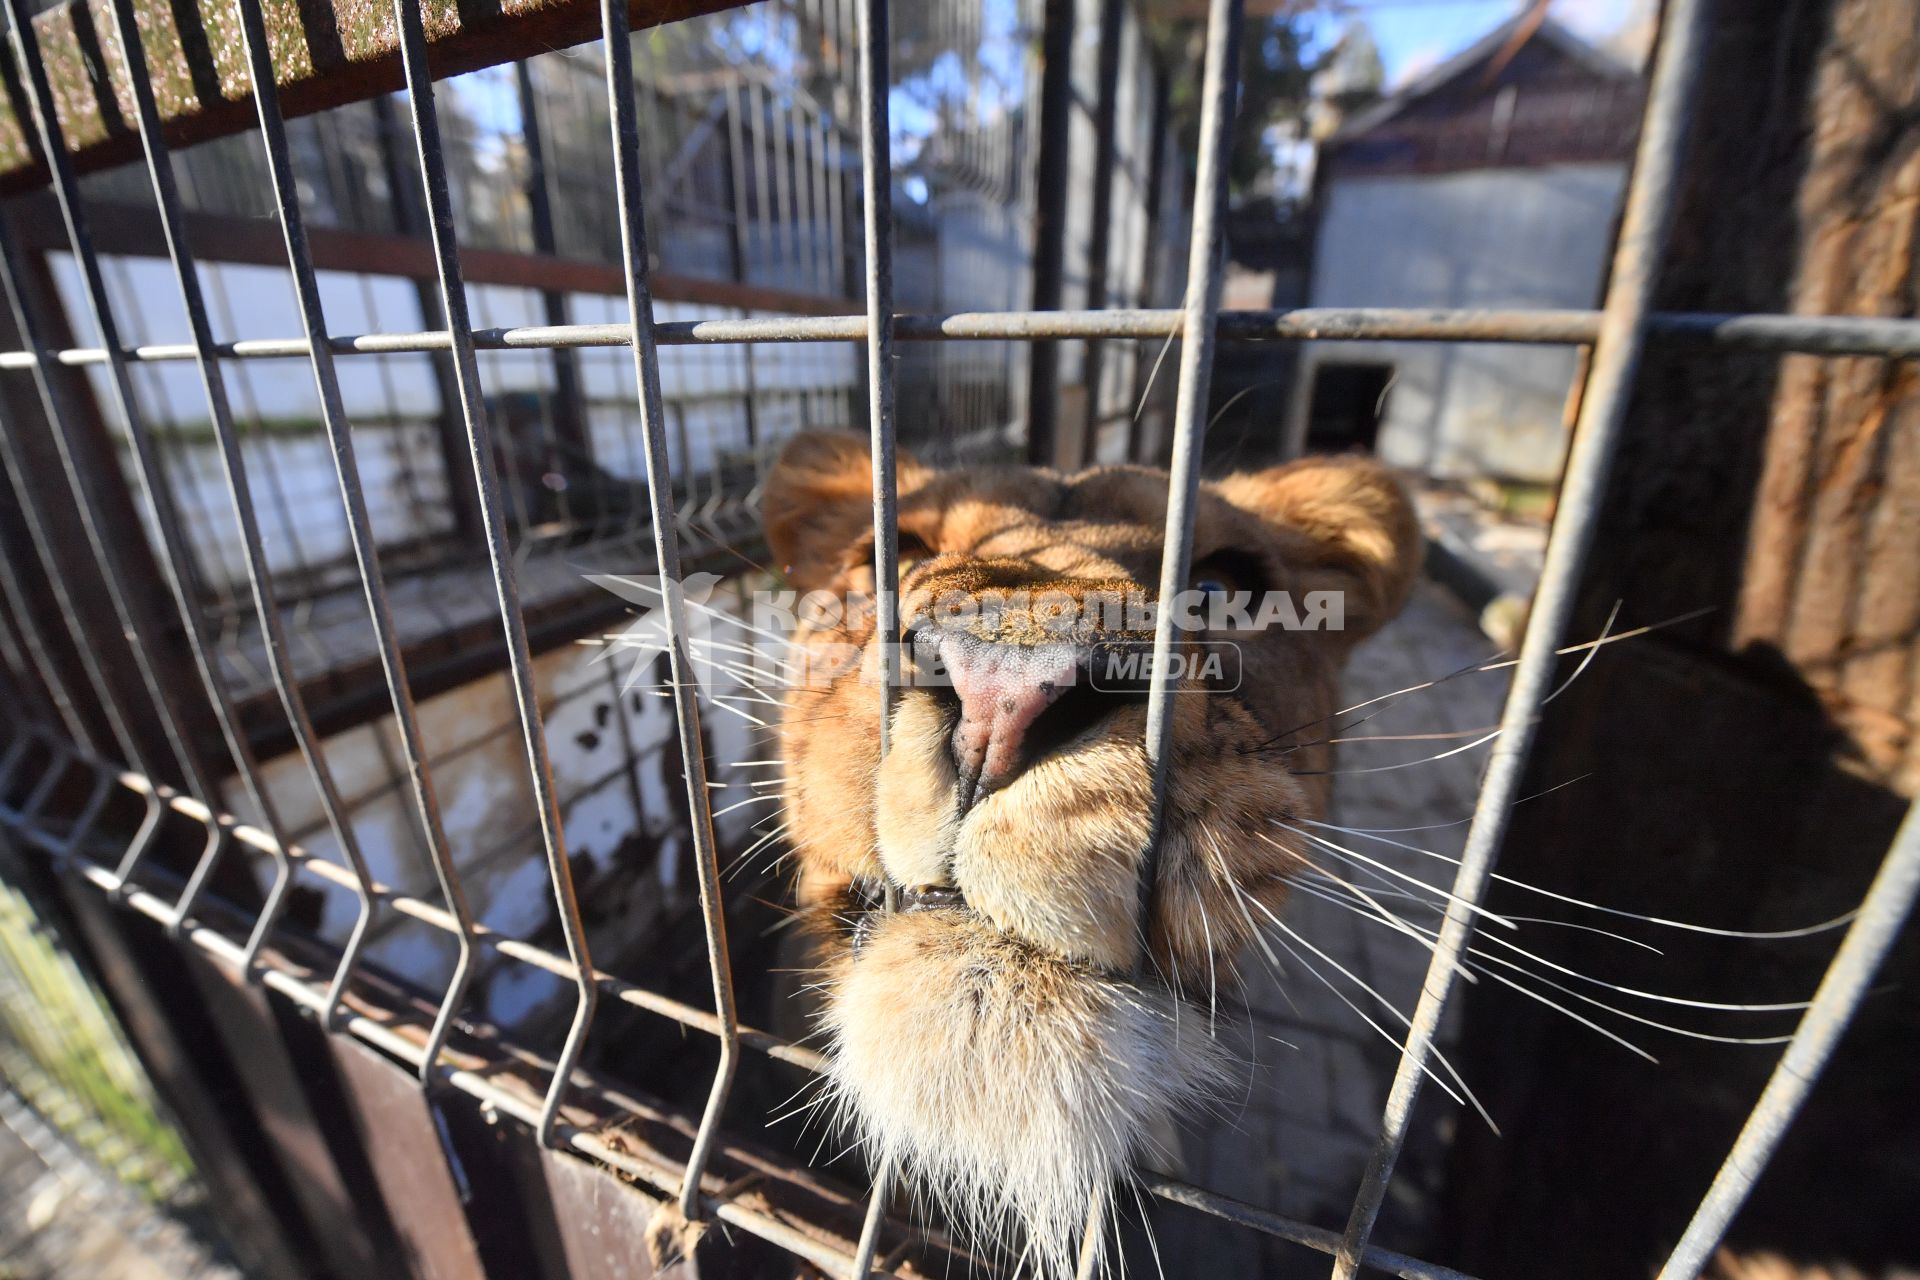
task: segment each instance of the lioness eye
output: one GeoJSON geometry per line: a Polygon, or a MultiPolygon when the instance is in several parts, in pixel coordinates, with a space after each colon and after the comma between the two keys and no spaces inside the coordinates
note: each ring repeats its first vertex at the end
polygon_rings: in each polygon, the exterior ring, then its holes
{"type": "Polygon", "coordinates": [[[1260,592],[1265,589],[1265,576],[1262,566],[1255,557],[1233,550],[1215,551],[1194,563],[1189,576],[1190,589],[1212,596],[1225,596],[1240,591],[1260,592]]]}
{"type": "MultiPolygon", "coordinates": [[[[900,570],[903,574],[919,561],[930,558],[934,553],[921,537],[902,530],[897,535],[897,553],[900,570]]],[[[849,568],[872,565],[874,557],[874,541],[870,531],[850,549],[847,563],[849,568]]]]}

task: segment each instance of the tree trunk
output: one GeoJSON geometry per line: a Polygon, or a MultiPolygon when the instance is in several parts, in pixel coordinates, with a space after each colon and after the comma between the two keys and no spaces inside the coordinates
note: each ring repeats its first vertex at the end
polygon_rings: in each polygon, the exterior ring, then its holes
{"type": "MultiPolygon", "coordinates": [[[[1828,919],[1856,905],[1920,776],[1915,726],[1920,680],[1920,372],[1911,361],[1714,354],[1655,346],[1643,363],[1595,554],[1583,578],[1576,640],[1598,634],[1617,600],[1623,628],[1710,607],[1711,615],[1605,650],[1544,719],[1525,795],[1580,779],[1517,810],[1501,871],[1537,886],[1626,910],[1732,929],[1780,930],[1828,919]]],[[[1916,316],[1920,290],[1920,0],[1722,0],[1713,29],[1675,229],[1656,303],[1662,309],[1916,316]]],[[[1662,1059],[1651,1066],[1556,1013],[1481,982],[1466,999],[1463,1073],[1505,1131],[1497,1138],[1460,1115],[1440,1258],[1484,1277],[1650,1275],[1685,1224],[1777,1057],[1778,1048],[1706,1043],[1616,1019],[1534,982],[1544,995],[1606,1021],[1662,1059]]],[[[1920,1117],[1912,1052],[1920,1037],[1920,957],[1910,931],[1729,1239],[1736,1252],[1776,1251],[1798,1261],[1920,1264],[1920,1117]]],[[[1529,927],[1521,943],[1606,982],[1704,1000],[1771,1003],[1808,997],[1840,934],[1767,941],[1710,938],[1595,914],[1505,887],[1492,907],[1627,932],[1663,948],[1659,956],[1595,934],[1529,927]]],[[[1648,1018],[1736,1037],[1791,1032],[1795,1014],[1725,1014],[1640,1001],[1554,974],[1554,980],[1648,1018]]]]}

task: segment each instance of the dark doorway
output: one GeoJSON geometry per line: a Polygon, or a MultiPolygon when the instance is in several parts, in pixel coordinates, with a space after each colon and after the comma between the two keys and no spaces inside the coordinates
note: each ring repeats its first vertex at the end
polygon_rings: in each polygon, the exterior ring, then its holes
{"type": "Polygon", "coordinates": [[[1308,452],[1373,451],[1394,374],[1393,365],[1381,363],[1325,363],[1315,368],[1310,404],[1306,445],[1308,452]]]}

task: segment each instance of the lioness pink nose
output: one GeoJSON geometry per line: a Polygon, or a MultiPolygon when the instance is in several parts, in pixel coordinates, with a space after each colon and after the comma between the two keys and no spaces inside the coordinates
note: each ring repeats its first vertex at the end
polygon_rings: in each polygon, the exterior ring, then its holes
{"type": "Polygon", "coordinates": [[[1012,780],[1024,768],[1023,747],[1036,720],[1084,677],[1085,648],[1069,644],[1022,646],[991,644],[966,635],[947,635],[939,641],[939,653],[959,701],[961,716],[952,738],[965,803],[1012,780]]]}

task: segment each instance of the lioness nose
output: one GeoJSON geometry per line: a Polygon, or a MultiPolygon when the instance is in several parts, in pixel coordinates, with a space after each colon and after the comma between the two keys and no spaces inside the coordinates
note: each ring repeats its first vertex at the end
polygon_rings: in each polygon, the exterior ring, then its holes
{"type": "Polygon", "coordinates": [[[1049,716],[1047,741],[1061,740],[1092,723],[1105,708],[1083,705],[1083,699],[1065,697],[1085,683],[1088,648],[1070,643],[1024,646],[992,644],[964,634],[943,636],[937,648],[959,704],[960,716],[952,741],[966,803],[1013,780],[1035,757],[1036,729],[1044,713],[1057,706],[1064,712],[1082,709],[1067,717],[1074,723],[1053,725],[1049,716]]]}

